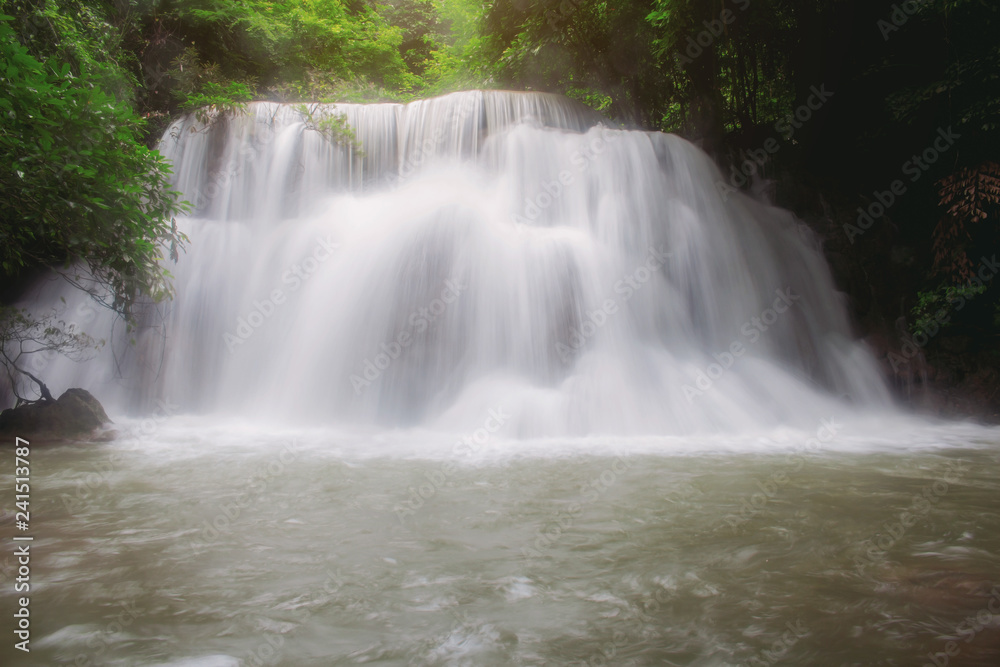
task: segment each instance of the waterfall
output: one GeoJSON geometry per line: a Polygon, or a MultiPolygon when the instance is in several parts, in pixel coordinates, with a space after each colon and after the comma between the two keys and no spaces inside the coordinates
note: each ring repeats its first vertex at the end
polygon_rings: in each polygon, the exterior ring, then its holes
{"type": "Polygon", "coordinates": [[[619,130],[570,100],[546,94],[469,91],[411,103],[315,105],[313,115],[342,114],[358,141],[324,135],[295,106],[253,102],[242,115],[213,119],[181,118],[167,129],[159,149],[174,163],[174,185],[192,205],[191,215],[177,223],[191,240],[173,272],[175,299],[148,309],[135,333],[58,281],[46,280],[29,293],[27,306],[39,311],[66,298],[66,318],[110,342],[98,357],[80,365],[60,358],[43,360],[45,377],[54,391],[80,385],[92,391],[113,410],[141,412],[164,400],[194,412],[238,414],[249,420],[387,427],[467,428],[495,415],[514,434],[526,437],[597,434],[674,434],[738,431],[781,424],[813,425],[832,410],[889,409],[890,399],[869,352],[852,338],[841,297],[836,291],[816,238],[790,214],[719,187],[723,177],[705,153],[681,138],[663,133],[619,130]]]}

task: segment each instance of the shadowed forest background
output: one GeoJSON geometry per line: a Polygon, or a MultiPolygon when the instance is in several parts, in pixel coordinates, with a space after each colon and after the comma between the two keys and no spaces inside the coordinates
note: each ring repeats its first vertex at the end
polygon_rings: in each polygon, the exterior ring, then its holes
{"type": "MultiPolygon", "coordinates": [[[[0,198],[0,350],[29,339],[70,355],[101,344],[51,321],[39,321],[10,306],[39,271],[87,263],[98,284],[83,284],[129,321],[139,300],[170,298],[169,261],[183,251],[186,240],[171,220],[186,207],[168,189],[169,167],[153,148],[172,117],[205,108],[234,115],[249,101],[326,102],[406,101],[469,88],[549,91],[577,99],[625,127],[678,133],[706,149],[730,179],[719,190],[739,189],[793,211],[818,233],[860,335],[868,339],[903,398],[925,404],[933,387],[933,410],[992,418],[1000,413],[1000,289],[994,280],[1000,206],[1000,6],[984,0],[932,0],[897,3],[865,0],[658,0],[653,2],[414,0],[383,2],[324,0],[255,1],[215,0],[1,0],[0,198]]],[[[0,362],[25,399],[42,394],[44,378],[23,377],[24,363],[5,351],[0,362]]],[[[344,121],[334,116],[316,124],[335,141],[356,141],[344,121]]]]}

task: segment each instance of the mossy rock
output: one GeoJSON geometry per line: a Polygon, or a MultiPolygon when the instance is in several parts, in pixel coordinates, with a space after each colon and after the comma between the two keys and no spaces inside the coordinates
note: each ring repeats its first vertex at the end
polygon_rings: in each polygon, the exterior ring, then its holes
{"type": "Polygon", "coordinates": [[[111,422],[102,406],[93,395],[84,389],[72,388],[66,391],[55,401],[35,403],[3,411],[0,415],[0,433],[27,438],[40,436],[53,438],[76,439],[88,436],[111,422]]]}

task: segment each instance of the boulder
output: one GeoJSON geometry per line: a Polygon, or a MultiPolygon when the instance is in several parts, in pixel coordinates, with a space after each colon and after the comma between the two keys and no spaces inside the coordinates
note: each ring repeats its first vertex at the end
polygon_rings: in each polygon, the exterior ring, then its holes
{"type": "Polygon", "coordinates": [[[84,389],[72,388],[64,392],[57,400],[34,403],[3,411],[0,415],[0,433],[27,438],[38,436],[71,439],[79,439],[90,435],[111,421],[101,405],[94,396],[84,389]]]}

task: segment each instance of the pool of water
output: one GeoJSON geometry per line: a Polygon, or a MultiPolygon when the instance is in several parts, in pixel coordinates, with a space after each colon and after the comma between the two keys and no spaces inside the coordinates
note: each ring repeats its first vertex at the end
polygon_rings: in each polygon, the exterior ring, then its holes
{"type": "MultiPolygon", "coordinates": [[[[856,424],[830,418],[811,431],[789,430],[741,436],[525,441],[407,431],[270,430],[207,419],[175,417],[168,420],[118,421],[119,438],[111,442],[31,447],[31,653],[15,651],[9,630],[0,652],[4,665],[179,665],[204,667],[246,665],[772,665],[996,665],[1000,659],[1000,431],[966,424],[930,424],[909,420],[856,424]]],[[[15,609],[13,546],[1,556],[3,609],[15,609]]],[[[5,448],[3,489],[11,489],[14,451],[5,448]]],[[[2,516],[6,534],[15,534],[13,513],[2,516]]]]}

